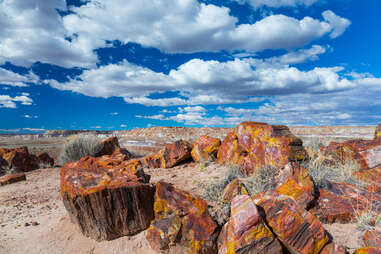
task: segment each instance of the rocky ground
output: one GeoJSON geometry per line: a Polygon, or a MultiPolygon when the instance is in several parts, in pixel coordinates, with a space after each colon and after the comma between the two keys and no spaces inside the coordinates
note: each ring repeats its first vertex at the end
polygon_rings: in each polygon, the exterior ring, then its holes
{"type": "MultiPolygon", "coordinates": [[[[130,253],[143,254],[154,253],[145,237],[146,231],[134,236],[117,238],[116,240],[99,242],[83,236],[77,226],[71,223],[61,200],[59,189],[59,168],[51,168],[47,169],[41,169],[27,173],[27,181],[0,187],[0,253],[8,254],[41,253],[47,254],[56,253],[130,253]]],[[[201,195],[202,191],[198,186],[200,182],[205,182],[205,178],[211,181],[219,178],[224,171],[219,165],[212,163],[203,168],[197,162],[178,166],[171,169],[150,169],[146,171],[152,177],[151,182],[156,182],[160,180],[165,180],[185,190],[197,195],[201,195]]],[[[361,232],[357,229],[355,224],[338,224],[324,225],[338,244],[349,246],[353,250],[361,247],[361,232]]]]}

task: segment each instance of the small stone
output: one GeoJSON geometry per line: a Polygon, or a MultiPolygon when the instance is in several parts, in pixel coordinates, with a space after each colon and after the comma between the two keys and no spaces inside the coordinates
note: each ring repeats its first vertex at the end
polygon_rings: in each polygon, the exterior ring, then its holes
{"type": "Polygon", "coordinates": [[[34,221],[32,222],[32,226],[36,226],[40,225],[38,222],[34,221]]]}
{"type": "MultiPolygon", "coordinates": [[[[26,227],[30,226],[30,224],[26,222],[24,225],[26,227]]],[[[19,226],[18,224],[17,226],[19,226]]]]}

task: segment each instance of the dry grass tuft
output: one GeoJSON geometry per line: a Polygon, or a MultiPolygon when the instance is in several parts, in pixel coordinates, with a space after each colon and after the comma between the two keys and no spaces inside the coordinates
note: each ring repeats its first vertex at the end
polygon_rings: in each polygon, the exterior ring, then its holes
{"type": "Polygon", "coordinates": [[[260,192],[270,189],[275,171],[277,170],[277,168],[271,167],[264,167],[256,171],[253,175],[248,177],[242,173],[238,166],[234,165],[231,165],[226,168],[225,174],[219,179],[214,182],[203,183],[199,183],[199,187],[203,189],[203,193],[202,197],[211,205],[209,211],[215,221],[217,221],[220,226],[226,223],[230,216],[230,203],[225,202],[223,199],[223,192],[226,186],[235,179],[239,179],[245,186],[250,195],[254,195],[260,192]]]}
{"type": "Polygon", "coordinates": [[[376,211],[369,209],[368,210],[360,212],[357,210],[355,210],[355,216],[354,220],[356,223],[356,227],[360,230],[364,232],[370,230],[375,230],[377,225],[381,222],[381,214],[376,212],[376,211]]]}
{"type": "Polygon", "coordinates": [[[75,135],[70,138],[63,146],[59,159],[60,166],[68,162],[79,161],[82,157],[89,156],[93,156],[102,149],[102,145],[100,143],[101,140],[97,137],[92,135],[75,135]]]}
{"type": "Polygon", "coordinates": [[[317,188],[322,188],[326,187],[328,182],[344,182],[354,184],[361,187],[364,183],[353,176],[353,173],[359,170],[360,168],[359,164],[354,160],[348,160],[343,163],[339,162],[334,162],[325,160],[319,156],[314,156],[309,159],[311,160],[303,162],[303,166],[307,169],[315,184],[317,188]]]}

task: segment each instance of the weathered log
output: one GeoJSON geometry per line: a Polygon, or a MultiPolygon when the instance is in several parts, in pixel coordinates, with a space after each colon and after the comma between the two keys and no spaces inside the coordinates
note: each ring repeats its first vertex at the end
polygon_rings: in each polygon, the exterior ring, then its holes
{"type": "Polygon", "coordinates": [[[229,133],[221,145],[217,155],[219,164],[235,164],[239,166],[243,172],[249,175],[253,174],[256,170],[266,166],[280,167],[284,166],[290,161],[300,161],[306,159],[308,156],[302,145],[302,140],[296,137],[292,134],[287,126],[269,125],[265,123],[251,122],[243,122],[236,127],[231,133],[229,133]]]}
{"type": "Polygon", "coordinates": [[[80,161],[72,163],[67,163],[61,170],[61,193],[65,207],[72,222],[77,224],[85,236],[92,238],[98,241],[115,239],[122,236],[135,234],[149,227],[151,221],[154,217],[153,211],[154,195],[155,190],[154,186],[147,184],[149,177],[147,177],[139,166],[139,161],[134,160],[130,161],[122,160],[122,156],[103,156],[98,158],[90,157],[84,157],[80,161]]]}

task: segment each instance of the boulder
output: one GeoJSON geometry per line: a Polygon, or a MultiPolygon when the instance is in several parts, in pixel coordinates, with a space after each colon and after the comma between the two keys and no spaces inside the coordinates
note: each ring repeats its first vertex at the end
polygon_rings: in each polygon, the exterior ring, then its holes
{"type": "Polygon", "coordinates": [[[215,253],[217,249],[216,243],[217,233],[217,225],[212,219],[208,211],[208,204],[203,200],[177,188],[171,184],[164,182],[158,182],[156,186],[154,209],[155,214],[155,218],[148,230],[146,237],[150,244],[153,250],[158,251],[168,250],[170,248],[177,248],[181,246],[181,253],[215,253]]]}
{"type": "Polygon", "coordinates": [[[232,254],[236,253],[245,254],[258,254],[256,253],[278,254],[282,254],[282,246],[269,229],[264,222],[256,206],[249,195],[237,195],[231,202],[231,218],[224,226],[218,238],[218,254],[232,254]]]}
{"type": "Polygon", "coordinates": [[[216,159],[218,150],[221,144],[221,142],[219,139],[210,137],[206,135],[203,135],[194,142],[192,146],[191,156],[195,162],[206,161],[210,161],[216,159]]]}
{"type": "Polygon", "coordinates": [[[95,157],[97,157],[105,155],[111,155],[116,149],[120,147],[117,137],[110,137],[100,142],[100,149],[95,155],[95,157]]]}
{"type": "Polygon", "coordinates": [[[310,208],[316,198],[315,189],[313,182],[307,170],[297,162],[290,162],[285,166],[277,171],[274,177],[274,189],[278,194],[292,197],[296,202],[299,206],[305,208],[310,208]]]}
{"type": "Polygon", "coordinates": [[[381,165],[374,168],[366,170],[359,170],[361,171],[354,172],[354,176],[365,184],[368,191],[373,192],[381,193],[381,165]]]}
{"type": "Polygon", "coordinates": [[[26,181],[26,175],[23,173],[12,173],[14,174],[9,174],[2,176],[0,176],[0,186],[5,185],[22,181],[26,181]]]}
{"type": "Polygon", "coordinates": [[[365,247],[363,248],[358,249],[353,253],[358,254],[381,254],[381,248],[379,247],[365,247]]]}
{"type": "Polygon", "coordinates": [[[54,166],[54,159],[51,157],[50,157],[48,153],[44,152],[42,153],[40,153],[36,155],[38,160],[39,165],[43,164],[44,165],[52,167],[54,166]]]}
{"type": "Polygon", "coordinates": [[[306,210],[298,206],[294,199],[290,197],[278,194],[274,192],[266,192],[255,197],[256,204],[264,211],[267,223],[271,228],[274,233],[287,249],[290,253],[299,254],[310,254],[319,253],[322,249],[329,241],[328,234],[319,220],[306,210]]]}
{"type": "Polygon", "coordinates": [[[324,189],[319,190],[320,195],[317,201],[317,205],[308,211],[318,218],[321,222],[326,223],[350,223],[355,214],[352,204],[352,200],[346,197],[337,195],[329,191],[324,189]]]}
{"type": "Polygon", "coordinates": [[[0,155],[7,163],[9,167],[17,171],[27,172],[38,168],[38,160],[36,156],[31,154],[29,154],[28,149],[27,147],[22,147],[18,148],[10,149],[4,148],[0,148],[0,155]]]}
{"type": "Polygon", "coordinates": [[[317,205],[309,211],[324,223],[350,223],[354,216],[358,213],[370,211],[381,212],[381,207],[378,205],[381,201],[381,195],[376,193],[372,193],[353,185],[346,183],[337,183],[329,182],[326,189],[320,188],[319,191],[320,195],[317,201],[317,205]]]}
{"type": "Polygon", "coordinates": [[[360,170],[368,170],[376,167],[381,166],[381,140],[368,140],[357,139],[346,141],[341,143],[331,142],[329,146],[321,148],[321,152],[328,157],[331,157],[333,160],[338,161],[343,163],[351,160],[356,162],[360,165],[360,170]]]}
{"type": "Polygon", "coordinates": [[[376,230],[368,230],[363,236],[363,241],[365,245],[366,246],[370,246],[377,247],[381,248],[381,232],[376,230]]]}
{"type": "Polygon", "coordinates": [[[218,164],[237,164],[245,174],[250,175],[256,170],[265,166],[280,167],[284,166],[290,161],[297,161],[307,159],[307,154],[302,145],[302,140],[294,136],[290,131],[287,126],[269,125],[265,123],[251,122],[243,122],[236,127],[231,133],[229,133],[221,145],[218,151],[218,164]]]}
{"type": "Polygon", "coordinates": [[[381,139],[381,124],[380,124],[376,127],[375,134],[375,139],[381,139]]]}
{"type": "Polygon", "coordinates": [[[110,156],[106,155],[101,157],[91,157],[87,156],[76,162],[68,163],[63,166],[60,171],[60,180],[61,194],[66,209],[72,222],[77,224],[85,236],[92,238],[98,241],[115,239],[122,236],[135,234],[148,228],[153,217],[154,187],[148,184],[149,176],[145,175],[141,167],[140,161],[136,160],[127,161],[123,159],[123,155],[117,156],[110,156]]]}
{"type": "Polygon", "coordinates": [[[189,143],[183,140],[179,140],[171,144],[166,145],[165,147],[155,154],[146,156],[141,159],[143,165],[149,168],[170,168],[175,166],[191,158],[191,147],[189,143]]]}
{"type": "Polygon", "coordinates": [[[247,195],[249,194],[246,188],[242,182],[238,179],[236,178],[225,187],[222,197],[225,202],[231,202],[234,197],[238,195],[247,195]]]}

